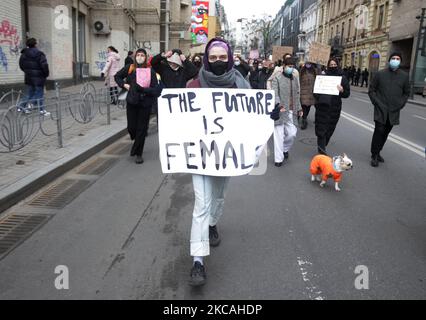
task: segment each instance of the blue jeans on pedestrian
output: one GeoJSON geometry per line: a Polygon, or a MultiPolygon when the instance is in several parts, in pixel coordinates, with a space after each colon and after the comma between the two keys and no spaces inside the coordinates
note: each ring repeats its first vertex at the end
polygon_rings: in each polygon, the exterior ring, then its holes
{"type": "Polygon", "coordinates": [[[26,88],[26,94],[19,104],[19,107],[24,109],[27,108],[27,104],[31,102],[34,106],[38,106],[40,111],[44,110],[44,87],[42,86],[37,86],[27,85],[26,88]]]}
{"type": "Polygon", "coordinates": [[[195,201],[192,222],[191,236],[190,255],[199,257],[204,256],[208,256],[210,253],[209,236],[209,226],[215,226],[223,212],[225,194],[230,178],[231,177],[222,177],[199,175],[194,174],[192,177],[195,197],[195,201]]]}

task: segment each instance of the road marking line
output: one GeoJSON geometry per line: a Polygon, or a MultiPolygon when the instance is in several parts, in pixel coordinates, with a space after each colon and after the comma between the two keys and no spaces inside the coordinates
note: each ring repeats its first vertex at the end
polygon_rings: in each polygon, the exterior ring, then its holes
{"type": "Polygon", "coordinates": [[[318,277],[309,270],[312,268],[312,263],[306,260],[304,260],[300,257],[297,257],[297,260],[301,274],[306,286],[307,292],[309,299],[314,300],[324,300],[326,299],[323,294],[318,288],[318,287],[314,285],[312,278],[318,277]]]}
{"type": "Polygon", "coordinates": [[[354,98],[354,99],[368,104],[371,104],[371,101],[369,101],[355,97],[354,98]]]}
{"type": "Polygon", "coordinates": [[[415,115],[413,115],[413,117],[421,119],[426,121],[426,118],[421,116],[415,115]]]}
{"type": "MultiPolygon", "coordinates": [[[[415,153],[423,157],[425,156],[425,148],[422,147],[410,141],[391,133],[389,136],[389,140],[415,153]]],[[[346,119],[370,131],[370,132],[374,132],[374,125],[371,124],[363,120],[349,114],[345,112],[341,112],[342,116],[346,119]]]]}

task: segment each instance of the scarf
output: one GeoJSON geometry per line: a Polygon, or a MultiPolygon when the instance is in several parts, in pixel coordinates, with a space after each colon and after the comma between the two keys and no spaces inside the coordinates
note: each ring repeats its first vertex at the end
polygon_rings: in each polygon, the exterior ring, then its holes
{"type": "Polygon", "coordinates": [[[202,66],[199,72],[199,80],[202,88],[234,88],[234,87],[242,89],[251,89],[250,85],[243,77],[240,72],[233,68],[222,75],[217,76],[211,72],[205,70],[204,66],[202,66]]]}

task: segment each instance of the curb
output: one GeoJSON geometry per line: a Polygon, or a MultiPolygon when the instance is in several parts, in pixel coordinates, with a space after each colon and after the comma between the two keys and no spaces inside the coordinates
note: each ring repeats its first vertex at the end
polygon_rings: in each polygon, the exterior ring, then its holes
{"type": "Polygon", "coordinates": [[[0,191],[0,214],[11,207],[29,196],[55,179],[72,169],[113,143],[127,134],[127,128],[120,129],[114,133],[107,135],[103,134],[106,138],[97,144],[87,145],[85,149],[79,150],[59,161],[55,162],[43,169],[34,172],[34,173],[23,179],[25,182],[19,181],[11,185],[0,191]]]}
{"type": "MultiPolygon", "coordinates": [[[[408,99],[408,103],[424,107],[426,107],[426,103],[420,102],[419,102],[415,100],[408,99]]],[[[368,94],[368,92],[362,91],[360,91],[354,90],[350,89],[355,92],[360,93],[368,94]]]]}

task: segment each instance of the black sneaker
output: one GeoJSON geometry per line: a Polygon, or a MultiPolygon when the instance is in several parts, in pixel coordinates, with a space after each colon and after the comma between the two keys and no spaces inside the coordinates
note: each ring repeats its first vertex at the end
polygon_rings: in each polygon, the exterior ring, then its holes
{"type": "Polygon", "coordinates": [[[379,162],[377,154],[376,156],[372,156],[371,161],[371,166],[373,167],[377,167],[379,166],[379,162]]]}
{"type": "Polygon", "coordinates": [[[206,274],[204,266],[199,262],[197,260],[197,263],[196,261],[191,269],[189,284],[192,286],[200,286],[205,284],[206,280],[206,274]]]}
{"type": "Polygon", "coordinates": [[[289,152],[285,152],[283,153],[284,155],[284,159],[288,159],[289,157],[289,152]]]}
{"type": "Polygon", "coordinates": [[[380,153],[377,157],[377,160],[382,163],[384,163],[384,161],[383,157],[381,157],[380,153]]]}
{"type": "Polygon", "coordinates": [[[218,246],[221,240],[218,233],[217,228],[216,226],[209,226],[209,242],[210,246],[214,247],[218,246]]]}
{"type": "Polygon", "coordinates": [[[283,163],[284,162],[275,162],[275,166],[277,167],[281,167],[283,163]]]}
{"type": "Polygon", "coordinates": [[[136,162],[136,164],[140,164],[144,163],[144,161],[142,157],[143,156],[136,156],[135,164],[136,162]]]}

